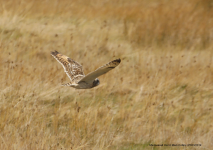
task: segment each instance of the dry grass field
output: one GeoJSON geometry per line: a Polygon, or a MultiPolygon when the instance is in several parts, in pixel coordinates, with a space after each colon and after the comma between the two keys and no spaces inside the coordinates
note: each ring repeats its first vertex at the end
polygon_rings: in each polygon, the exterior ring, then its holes
{"type": "Polygon", "coordinates": [[[53,150],[57,149],[86,150],[131,150],[166,149],[170,150],[189,149],[211,149],[213,145],[213,32],[213,0],[130,0],[15,0],[0,0],[0,107],[0,150],[7,150],[53,150]],[[64,72],[62,67],[50,54],[54,49],[68,56],[83,65],[85,74],[116,58],[121,58],[122,62],[118,67],[99,78],[101,83],[98,87],[86,90],[78,90],[68,87],[61,86],[62,83],[68,83],[69,79],[64,72]],[[201,146],[152,146],[148,144],[201,144],[201,146]]]}

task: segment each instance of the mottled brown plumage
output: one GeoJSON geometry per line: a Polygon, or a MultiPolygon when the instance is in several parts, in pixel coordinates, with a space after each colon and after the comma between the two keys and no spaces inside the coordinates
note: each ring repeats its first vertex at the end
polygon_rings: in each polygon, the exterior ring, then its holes
{"type": "Polygon", "coordinates": [[[81,65],[70,58],[64,55],[63,55],[56,51],[52,52],[51,51],[51,55],[63,66],[65,72],[70,79],[72,83],[77,83],[81,78],[85,76],[83,72],[83,69],[81,65]]]}
{"type": "Polygon", "coordinates": [[[102,75],[113,69],[120,64],[121,60],[119,59],[114,60],[110,62],[95,70],[95,71],[88,74],[86,76],[84,75],[82,66],[78,63],[70,58],[64,55],[63,55],[56,51],[52,52],[51,51],[51,55],[63,66],[65,72],[69,78],[70,78],[71,82],[66,84],[62,84],[65,86],[70,86],[79,89],[87,89],[92,88],[100,84],[100,82],[98,78],[97,77],[102,75]]]}

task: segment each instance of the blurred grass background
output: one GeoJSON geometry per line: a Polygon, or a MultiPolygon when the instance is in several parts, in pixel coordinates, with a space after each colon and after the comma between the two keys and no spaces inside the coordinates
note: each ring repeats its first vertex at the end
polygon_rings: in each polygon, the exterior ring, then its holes
{"type": "Polygon", "coordinates": [[[105,149],[123,149],[127,150],[152,149],[210,149],[213,145],[213,126],[212,122],[213,90],[212,42],[213,38],[213,0],[134,0],[130,1],[122,0],[75,0],[71,1],[65,0],[21,0],[13,1],[0,0],[0,78],[0,98],[0,149],[86,149],[92,149],[96,150],[105,149]],[[60,84],[70,82],[61,66],[50,54],[54,49],[68,56],[83,65],[85,74],[116,58],[121,58],[123,62],[115,69],[99,78],[101,83],[98,87],[88,90],[77,90],[67,87],[61,87],[60,84]],[[202,144],[202,147],[151,147],[149,144],[202,144]]]}

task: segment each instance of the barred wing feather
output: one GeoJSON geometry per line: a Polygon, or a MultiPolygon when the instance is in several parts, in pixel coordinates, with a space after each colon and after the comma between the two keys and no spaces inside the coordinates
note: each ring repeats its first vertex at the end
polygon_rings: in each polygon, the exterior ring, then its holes
{"type": "Polygon", "coordinates": [[[90,84],[98,77],[108,72],[113,69],[120,64],[121,60],[119,59],[115,59],[117,60],[114,60],[104,65],[93,72],[92,72],[88,74],[80,80],[79,81],[78,83],[83,82],[89,83],[90,84]]]}
{"type": "Polygon", "coordinates": [[[51,54],[63,67],[65,72],[70,79],[72,83],[76,83],[77,82],[82,78],[85,76],[83,72],[83,69],[81,65],[75,61],[68,57],[59,53],[60,52],[55,51],[53,52],[51,52],[51,54]]]}

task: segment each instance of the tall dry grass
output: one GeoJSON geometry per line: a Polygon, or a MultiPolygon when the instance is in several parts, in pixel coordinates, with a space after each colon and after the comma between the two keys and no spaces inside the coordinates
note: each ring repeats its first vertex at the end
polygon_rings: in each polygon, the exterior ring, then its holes
{"type": "Polygon", "coordinates": [[[206,0],[168,1],[164,0],[144,1],[135,0],[131,1],[110,1],[102,0],[84,1],[80,0],[70,1],[61,0],[43,1],[28,0],[16,1],[2,1],[0,11],[0,78],[0,98],[0,149],[117,149],[211,149],[213,140],[212,111],[213,102],[212,51],[212,0],[206,0]],[[86,74],[111,60],[118,58],[122,59],[121,64],[112,71],[100,77],[101,84],[96,88],[88,90],[77,90],[67,87],[60,87],[61,83],[69,82],[68,78],[60,65],[49,53],[53,50],[57,50],[82,64],[86,74]],[[148,145],[151,144],[202,144],[202,147],[153,147],[148,145]]]}

